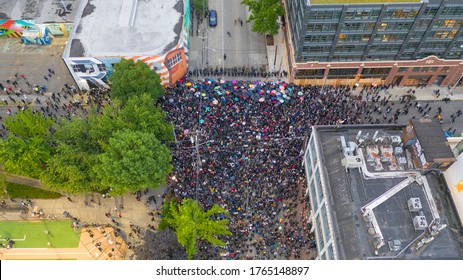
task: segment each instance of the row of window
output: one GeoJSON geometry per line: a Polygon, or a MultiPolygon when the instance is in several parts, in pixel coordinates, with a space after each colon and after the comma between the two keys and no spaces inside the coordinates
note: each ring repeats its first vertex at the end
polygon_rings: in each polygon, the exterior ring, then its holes
{"type": "MultiPolygon", "coordinates": [[[[386,77],[391,73],[391,68],[363,68],[361,73],[361,77],[386,77]]],[[[340,69],[330,69],[327,77],[338,77],[351,78],[356,76],[358,72],[358,68],[344,68],[340,69]]],[[[323,78],[325,70],[323,69],[297,69],[296,72],[296,78],[323,78]]],[[[407,67],[398,67],[398,73],[406,73],[411,69],[413,73],[434,73],[438,71],[439,67],[415,67],[411,68],[407,67]]],[[[450,67],[446,66],[441,69],[441,73],[447,73],[450,71],[450,67]]],[[[315,173],[317,180],[315,181],[319,182],[320,178],[315,173]]],[[[319,201],[324,198],[322,195],[319,199],[319,201]]],[[[309,173],[312,174],[312,172],[309,173]]]]}
{"type": "MultiPolygon", "coordinates": [[[[409,31],[414,23],[410,22],[383,22],[378,26],[378,31],[409,31]]],[[[338,27],[338,23],[312,23],[307,25],[307,32],[335,32],[338,27]]],[[[371,31],[375,28],[375,23],[369,22],[371,23],[352,22],[354,23],[345,23],[341,31],[371,31]]],[[[434,27],[439,28],[460,28],[463,24],[463,19],[459,20],[440,20],[436,21],[434,27]]],[[[458,30],[454,29],[449,31],[435,31],[433,37],[434,38],[453,38],[458,30]]]]}
{"type": "MultiPolygon", "coordinates": [[[[407,37],[408,33],[379,33],[375,35],[374,40],[376,42],[391,42],[398,41],[402,42],[407,37]]],[[[338,42],[368,42],[370,39],[371,33],[359,34],[353,34],[341,33],[338,37],[338,42]]],[[[444,39],[453,39],[456,35],[459,30],[455,30],[435,31],[429,34],[426,38],[439,40],[444,39]]],[[[333,42],[335,38],[334,34],[328,34],[312,35],[313,34],[305,36],[305,42],[324,42],[329,43],[333,42]]],[[[418,31],[411,34],[410,37],[411,40],[421,40],[426,32],[423,31],[418,31]]],[[[447,44],[450,42],[440,42],[443,44],[447,44]]]]}
{"type": "MultiPolygon", "coordinates": [[[[376,8],[351,8],[346,11],[345,18],[347,20],[356,20],[360,19],[365,20],[373,20],[377,19],[380,15],[382,9],[376,8]]],[[[384,12],[383,18],[390,19],[415,19],[419,12],[419,8],[414,8],[402,9],[399,8],[395,9],[389,9],[384,12]]],[[[325,10],[327,9],[312,9],[309,14],[309,19],[314,20],[331,20],[340,19],[342,13],[342,9],[325,10]]],[[[440,15],[457,16],[463,14],[460,10],[463,9],[460,7],[455,7],[452,9],[449,7],[444,7],[440,15]]],[[[436,16],[439,7],[427,7],[424,12],[423,16],[436,16]]]]}
{"type": "Polygon", "coordinates": [[[387,30],[390,31],[405,30],[409,31],[413,24],[412,22],[402,22],[398,21],[400,22],[383,22],[379,25],[378,29],[379,31],[383,31],[387,30]]]}
{"type": "MultiPolygon", "coordinates": [[[[379,17],[381,10],[377,8],[367,9],[369,8],[361,9],[352,8],[347,10],[345,16],[345,20],[375,20],[379,17]]],[[[391,9],[384,12],[383,18],[388,19],[415,19],[419,12],[419,8],[414,8],[402,9],[399,8],[395,9],[391,9]]],[[[340,19],[343,10],[337,9],[330,10],[322,9],[312,9],[309,14],[309,19],[314,20],[333,20],[340,19]]],[[[459,5],[460,6],[448,6],[443,8],[439,16],[463,16],[463,7],[459,5]]],[[[440,21],[433,26],[437,27],[459,27],[458,22],[461,21],[456,19],[452,21],[446,20],[438,20],[440,21]]],[[[429,6],[424,9],[423,16],[426,17],[433,17],[437,14],[439,7],[437,6],[429,6]]],[[[422,25],[429,26],[429,21],[427,25],[425,20],[422,25]]]]}

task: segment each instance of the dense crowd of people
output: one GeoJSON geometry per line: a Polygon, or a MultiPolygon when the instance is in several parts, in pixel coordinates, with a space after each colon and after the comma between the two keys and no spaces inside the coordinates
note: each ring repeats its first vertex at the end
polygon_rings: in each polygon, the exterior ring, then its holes
{"type": "MultiPolygon", "coordinates": [[[[423,113],[420,102],[412,102],[411,94],[395,103],[378,93],[388,90],[388,86],[365,86],[361,88],[346,86],[329,87],[311,86],[299,86],[284,82],[241,81],[205,80],[197,81],[180,80],[175,86],[167,88],[162,104],[170,122],[174,123],[177,140],[173,150],[174,180],[170,181],[172,191],[180,198],[193,198],[199,200],[206,210],[216,203],[228,211],[229,227],[233,234],[225,238],[228,245],[219,252],[222,257],[240,259],[300,258],[313,236],[309,233],[311,225],[307,222],[307,204],[304,196],[299,190],[305,187],[302,160],[304,138],[310,135],[312,125],[360,124],[397,123],[400,115],[407,115],[411,106],[428,118],[431,111],[429,106],[423,113]]],[[[213,252],[205,252],[200,258],[209,259],[214,258],[213,252]]],[[[439,106],[435,118],[443,112],[439,106]]]]}
{"type": "MultiPolygon", "coordinates": [[[[193,198],[199,200],[206,210],[216,203],[228,211],[229,227],[232,232],[222,256],[243,259],[299,258],[308,246],[310,227],[307,223],[307,210],[297,206],[306,204],[303,196],[299,192],[304,179],[302,160],[304,136],[309,135],[311,126],[317,124],[334,124],[338,122],[356,124],[364,122],[369,115],[364,113],[369,103],[351,96],[352,87],[325,88],[322,92],[320,87],[310,86],[297,86],[283,82],[269,82],[221,81],[209,80],[194,82],[181,80],[176,86],[168,88],[162,104],[170,121],[174,122],[177,140],[173,158],[175,181],[171,182],[173,191],[178,198],[193,198]]],[[[378,89],[363,89],[370,99],[377,98],[378,89]]],[[[208,260],[212,255],[202,256],[208,260]]]]}
{"type": "MultiPolygon", "coordinates": [[[[206,210],[216,203],[226,209],[229,215],[217,217],[230,219],[229,228],[233,235],[223,237],[228,245],[216,250],[200,250],[199,259],[227,258],[238,259],[279,259],[300,258],[305,255],[313,237],[310,232],[311,226],[308,222],[307,199],[305,195],[305,177],[302,164],[303,144],[309,135],[313,125],[397,123],[400,115],[407,115],[412,106],[425,117],[432,117],[434,113],[428,102],[425,106],[406,97],[394,102],[378,93],[383,90],[387,90],[389,86],[365,86],[357,89],[349,86],[300,86],[280,81],[231,81],[204,79],[199,81],[179,80],[175,86],[168,87],[160,102],[167,115],[168,121],[174,123],[176,142],[172,145],[174,170],[169,180],[170,191],[179,199],[190,198],[198,200],[206,210]]],[[[0,84],[10,101],[3,99],[5,105],[16,105],[19,110],[31,105],[36,109],[55,119],[59,116],[69,117],[87,113],[84,103],[96,105],[98,109],[110,100],[110,92],[105,90],[93,90],[87,95],[74,100],[77,90],[66,84],[61,93],[53,93],[49,96],[27,101],[27,94],[18,89],[18,82],[26,83],[27,79],[20,75],[13,81],[7,81],[7,88],[0,84]],[[25,100],[23,105],[17,105],[19,99],[25,100]]],[[[451,115],[452,122],[462,114],[460,110],[451,115]]],[[[131,224],[131,228],[138,236],[141,230],[131,224]]],[[[434,117],[440,118],[442,110],[439,106],[434,117]]],[[[155,197],[151,196],[146,203],[157,203],[155,197]]],[[[137,193],[136,197],[139,201],[142,193],[137,193]]],[[[54,74],[49,70],[49,78],[54,74]]],[[[113,217],[107,213],[108,219],[113,217]]]]}

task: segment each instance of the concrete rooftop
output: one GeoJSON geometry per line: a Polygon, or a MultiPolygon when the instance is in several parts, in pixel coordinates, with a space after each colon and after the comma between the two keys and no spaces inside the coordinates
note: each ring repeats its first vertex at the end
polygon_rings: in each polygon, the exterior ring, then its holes
{"type": "Polygon", "coordinates": [[[15,19],[13,20],[22,19],[35,20],[35,23],[64,22],[74,22],[78,6],[82,0],[41,0],[37,1],[25,0],[0,0],[0,19],[15,19]],[[62,3],[66,6],[66,11],[65,9],[62,3]]]}
{"type": "Polygon", "coordinates": [[[183,21],[183,0],[139,0],[89,0],[81,14],[77,15],[76,22],[79,21],[75,36],[71,38],[72,42],[70,53],[70,57],[95,57],[159,55],[163,54],[172,48],[178,43],[183,21]]]}
{"type": "MultiPolygon", "coordinates": [[[[365,205],[396,185],[406,178],[385,178],[365,179],[359,169],[350,169],[348,173],[341,163],[341,145],[338,140],[338,136],[344,136],[346,141],[354,141],[359,129],[343,127],[339,132],[332,128],[318,128],[321,146],[325,160],[325,175],[329,182],[334,217],[336,221],[336,229],[335,233],[338,237],[341,259],[365,259],[379,257],[393,257],[399,252],[390,251],[387,244],[378,250],[378,255],[375,255],[374,238],[368,231],[367,224],[364,220],[361,209],[365,205]]],[[[407,206],[407,199],[412,198],[420,198],[423,206],[422,212],[426,216],[428,223],[432,220],[431,210],[422,187],[414,182],[375,208],[374,212],[385,241],[400,240],[403,248],[409,244],[423,232],[414,230],[412,218],[407,206]]],[[[438,181],[434,175],[428,175],[426,178],[436,201],[437,207],[441,220],[441,224],[449,225],[422,251],[418,253],[408,249],[398,258],[403,259],[462,259],[462,249],[458,241],[458,237],[451,230],[446,211],[452,211],[444,206],[439,196],[438,181]]],[[[372,135],[378,130],[382,133],[389,135],[402,135],[401,131],[394,127],[369,128],[362,127],[362,135],[368,133],[372,135]]]]}

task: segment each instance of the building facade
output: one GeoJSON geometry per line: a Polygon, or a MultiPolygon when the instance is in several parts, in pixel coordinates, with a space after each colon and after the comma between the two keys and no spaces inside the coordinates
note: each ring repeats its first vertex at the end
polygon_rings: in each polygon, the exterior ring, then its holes
{"type": "Polygon", "coordinates": [[[163,86],[172,85],[186,74],[189,48],[190,20],[190,1],[180,1],[160,0],[155,2],[124,0],[110,1],[96,0],[92,1],[82,0],[78,10],[73,29],[63,54],[63,59],[78,87],[87,90],[91,88],[108,88],[110,83],[110,76],[114,71],[114,65],[123,58],[143,62],[159,74],[163,86]]]}
{"type": "Polygon", "coordinates": [[[323,0],[286,0],[285,38],[292,82],[330,85],[339,84],[393,84],[411,86],[420,84],[452,86],[460,82],[463,72],[463,2],[459,0],[413,0],[375,1],[341,0],[337,1],[323,0]]]}
{"type": "Polygon", "coordinates": [[[328,197],[326,194],[328,192],[325,178],[321,166],[319,144],[315,142],[319,139],[315,136],[311,136],[306,149],[304,159],[307,182],[306,196],[308,195],[311,205],[310,220],[313,221],[312,225],[312,229],[315,233],[317,245],[317,255],[319,259],[326,260],[331,260],[340,259],[337,244],[334,242],[335,238],[333,229],[334,225],[332,221],[332,211],[328,197]]]}
{"type": "MultiPolygon", "coordinates": [[[[451,171],[448,165],[435,167],[431,164],[427,165],[420,161],[424,154],[426,158],[425,163],[437,161],[441,155],[453,154],[445,139],[439,137],[429,140],[422,130],[425,125],[431,126],[426,118],[414,121],[412,129],[424,147],[421,151],[411,144],[409,134],[410,126],[402,125],[360,125],[332,126],[313,126],[310,138],[306,143],[303,161],[307,178],[306,194],[310,203],[308,218],[310,230],[314,233],[316,242],[315,257],[320,260],[399,259],[462,259],[463,255],[458,241],[461,236],[453,231],[447,226],[454,223],[455,210],[439,206],[438,202],[443,200],[444,195],[434,171],[451,171]]],[[[452,181],[456,191],[462,190],[459,176],[452,181]]],[[[443,133],[441,129],[432,133],[443,137],[443,133]]]]}

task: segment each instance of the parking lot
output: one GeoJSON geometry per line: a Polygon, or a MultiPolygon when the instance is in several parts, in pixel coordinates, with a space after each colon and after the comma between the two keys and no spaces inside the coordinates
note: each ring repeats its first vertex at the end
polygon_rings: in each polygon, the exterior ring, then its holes
{"type": "MultiPolygon", "coordinates": [[[[62,89],[65,83],[74,85],[73,80],[61,58],[65,43],[65,39],[55,39],[51,45],[25,45],[21,43],[19,38],[0,38],[0,81],[5,87],[7,79],[11,81],[16,80],[15,73],[24,74],[30,84],[45,85],[49,92],[56,92],[62,89]],[[53,77],[47,77],[48,81],[43,77],[48,74],[49,68],[54,70],[55,74],[53,77]]],[[[23,84],[18,87],[27,91],[23,84]]]]}

